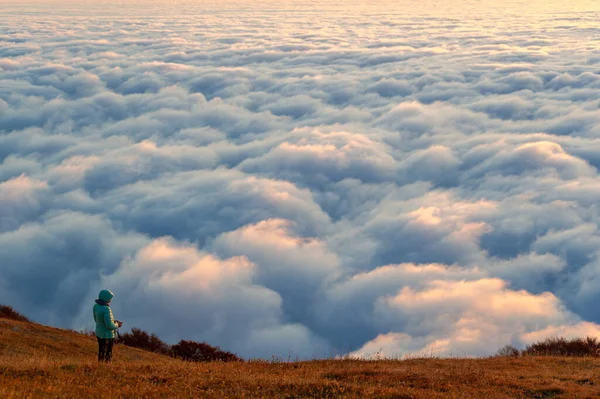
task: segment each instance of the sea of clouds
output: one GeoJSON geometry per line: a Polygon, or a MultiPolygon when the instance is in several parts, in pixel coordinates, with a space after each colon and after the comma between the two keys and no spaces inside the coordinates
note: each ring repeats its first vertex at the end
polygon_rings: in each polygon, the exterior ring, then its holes
{"type": "Polygon", "coordinates": [[[507,343],[520,347],[548,336],[600,336],[600,32],[600,3],[593,1],[482,2],[478,1],[313,2],[309,1],[137,1],[3,0],[0,4],[0,303],[11,305],[38,322],[78,329],[92,327],[91,305],[101,287],[115,292],[114,316],[173,343],[182,338],[208,342],[246,357],[399,356],[415,354],[466,356],[488,355],[507,343]]]}

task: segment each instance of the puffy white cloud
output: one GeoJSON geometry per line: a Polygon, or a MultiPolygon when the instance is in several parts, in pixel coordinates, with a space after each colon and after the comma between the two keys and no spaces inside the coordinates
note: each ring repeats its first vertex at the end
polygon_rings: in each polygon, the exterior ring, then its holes
{"type": "MultiPolygon", "coordinates": [[[[289,324],[285,322],[281,296],[276,292],[260,284],[260,278],[256,278],[257,267],[245,257],[234,257],[221,259],[211,254],[200,251],[192,244],[179,244],[168,238],[159,238],[142,248],[112,273],[105,275],[95,287],[110,286],[121,298],[115,297],[114,311],[133,326],[139,325],[156,332],[170,342],[175,342],[182,337],[183,331],[188,338],[230,347],[249,357],[265,357],[288,350],[303,358],[309,355],[309,348],[318,343],[324,344],[305,327],[300,324],[289,324]]],[[[79,318],[84,324],[88,316],[86,311],[79,318]]],[[[93,299],[93,292],[87,299],[93,299]]]]}
{"type": "Polygon", "coordinates": [[[467,9],[453,4],[403,1],[387,5],[384,13],[377,4],[294,2],[293,13],[289,3],[204,3],[143,1],[143,7],[109,1],[75,4],[49,0],[41,2],[3,2],[0,34],[0,301],[15,306],[38,321],[77,328],[89,325],[89,303],[102,286],[115,290],[115,313],[127,323],[156,332],[171,341],[183,338],[205,340],[246,356],[322,356],[337,353],[402,355],[411,353],[469,355],[489,354],[507,343],[523,345],[552,334],[598,335],[600,287],[598,214],[600,150],[598,43],[593,40],[599,6],[591,2],[532,2],[526,6],[508,1],[500,9],[481,2],[467,9]],[[565,11],[577,19],[564,20],[565,11]]]}
{"type": "MultiPolygon", "coordinates": [[[[581,328],[577,317],[564,309],[559,299],[549,293],[534,295],[527,292],[509,290],[503,280],[484,278],[471,281],[429,281],[424,288],[403,287],[397,294],[381,298],[374,304],[373,317],[380,331],[405,331],[401,333],[382,333],[351,354],[358,357],[371,357],[375,356],[400,357],[407,355],[459,356],[470,355],[485,355],[490,353],[490,348],[498,347],[502,341],[521,345],[531,342],[532,337],[545,338],[560,330],[573,332],[581,328]]],[[[595,324],[578,333],[590,332],[594,335],[600,331],[595,324]]]]}
{"type": "Polygon", "coordinates": [[[376,181],[394,180],[397,168],[397,162],[390,153],[391,149],[383,143],[377,142],[363,134],[340,132],[323,133],[318,131],[295,131],[288,140],[280,144],[261,157],[248,159],[240,164],[239,168],[247,172],[274,174],[297,181],[301,181],[308,186],[313,186],[328,182],[355,178],[365,182],[376,181]]]}
{"type": "Polygon", "coordinates": [[[545,141],[539,141],[519,145],[514,148],[509,148],[503,143],[497,143],[496,153],[484,160],[478,165],[471,168],[469,175],[473,176],[497,173],[505,174],[542,173],[549,173],[543,169],[551,169],[550,173],[557,173],[561,178],[568,179],[573,179],[581,177],[595,176],[597,172],[595,168],[591,167],[587,162],[569,154],[557,143],[545,141]]]}
{"type": "Polygon", "coordinates": [[[267,179],[244,174],[234,170],[220,168],[213,170],[206,170],[183,172],[167,175],[153,180],[139,181],[110,191],[101,197],[111,217],[130,227],[154,236],[170,235],[182,239],[187,239],[202,242],[223,232],[229,231],[249,223],[253,223],[273,217],[277,217],[295,221],[302,232],[313,234],[323,231],[328,228],[329,218],[314,201],[309,189],[301,189],[287,181],[267,179]]]}
{"type": "Polygon", "coordinates": [[[285,314],[291,320],[298,322],[311,322],[313,310],[321,305],[316,299],[319,292],[325,292],[328,288],[342,273],[340,262],[335,253],[331,253],[324,242],[311,237],[297,237],[290,230],[293,226],[289,221],[281,219],[269,219],[253,225],[248,225],[234,231],[219,236],[211,246],[219,253],[246,256],[257,265],[256,280],[261,285],[277,292],[282,297],[285,314]]]}
{"type": "Polygon", "coordinates": [[[48,186],[47,182],[36,180],[21,174],[21,176],[0,183],[0,231],[8,231],[16,229],[23,223],[33,219],[43,213],[44,203],[48,193],[48,186]]]}
{"type": "Polygon", "coordinates": [[[423,196],[397,199],[387,198],[364,216],[364,234],[375,239],[376,247],[372,260],[379,264],[399,262],[414,262],[425,263],[438,262],[448,264],[467,264],[479,260],[484,256],[479,246],[479,239],[493,229],[481,219],[487,215],[494,213],[496,206],[494,202],[483,200],[472,202],[457,200],[444,191],[432,191],[423,196]]]}
{"type": "Polygon", "coordinates": [[[110,273],[117,269],[122,260],[147,244],[148,238],[134,232],[121,231],[104,217],[69,211],[51,211],[40,217],[38,221],[24,223],[16,229],[0,233],[0,262],[3,266],[0,281],[7,289],[0,292],[0,302],[15,304],[16,308],[21,308],[35,320],[66,326],[71,325],[81,306],[79,301],[88,295],[90,291],[95,289],[103,274],[110,273]]]}

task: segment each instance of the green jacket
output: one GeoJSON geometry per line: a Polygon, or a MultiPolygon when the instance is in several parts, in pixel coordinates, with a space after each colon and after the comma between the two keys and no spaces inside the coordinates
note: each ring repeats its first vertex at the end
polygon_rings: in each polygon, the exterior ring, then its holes
{"type": "Polygon", "coordinates": [[[115,337],[115,331],[118,327],[115,325],[112,312],[108,304],[115,295],[109,290],[102,290],[99,295],[99,298],[93,308],[93,314],[96,325],[95,333],[98,338],[105,339],[111,339],[115,337]]]}

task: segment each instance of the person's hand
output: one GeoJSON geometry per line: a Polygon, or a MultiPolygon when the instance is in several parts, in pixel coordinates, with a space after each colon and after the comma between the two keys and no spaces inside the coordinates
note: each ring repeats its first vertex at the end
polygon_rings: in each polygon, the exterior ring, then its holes
{"type": "Polygon", "coordinates": [[[114,322],[117,327],[120,328],[123,324],[124,323],[118,320],[115,320],[114,322]]]}

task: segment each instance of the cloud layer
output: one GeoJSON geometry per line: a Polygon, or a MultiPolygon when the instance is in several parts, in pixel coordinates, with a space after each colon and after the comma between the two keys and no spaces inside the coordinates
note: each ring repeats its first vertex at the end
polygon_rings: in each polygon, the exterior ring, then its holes
{"type": "Polygon", "coordinates": [[[0,13],[0,303],[13,305],[37,321],[72,328],[90,327],[90,304],[101,287],[115,291],[114,313],[128,325],[147,329],[172,342],[182,338],[207,341],[247,357],[295,356],[306,358],[344,354],[402,356],[406,354],[485,355],[508,343],[520,346],[551,335],[600,335],[600,214],[598,210],[600,151],[600,7],[594,2],[531,2],[527,6],[508,0],[498,9],[467,0],[459,6],[409,2],[377,3],[252,2],[188,3],[145,0],[143,9],[109,0],[92,4],[43,0],[25,4],[9,3],[0,13]]]}

